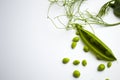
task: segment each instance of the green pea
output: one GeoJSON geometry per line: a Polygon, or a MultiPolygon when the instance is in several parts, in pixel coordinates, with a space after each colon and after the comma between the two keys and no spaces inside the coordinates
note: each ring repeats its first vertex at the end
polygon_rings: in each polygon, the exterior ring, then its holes
{"type": "Polygon", "coordinates": [[[74,60],[73,63],[75,65],[79,65],[80,61],[78,60],[74,60]]]}
{"type": "Polygon", "coordinates": [[[62,62],[64,63],[62,64],[66,64],[71,60],[69,58],[63,58],[62,62]]]}
{"type": "Polygon", "coordinates": [[[76,35],[79,35],[79,32],[77,30],[76,35]]]}
{"type": "Polygon", "coordinates": [[[105,55],[110,56],[111,56],[111,53],[110,55],[108,51],[105,51],[105,55]]]}
{"type": "Polygon", "coordinates": [[[78,42],[72,42],[71,47],[73,49],[76,47],[77,43],[78,42]]]}
{"type": "Polygon", "coordinates": [[[80,77],[80,72],[77,70],[76,69],[73,73],[73,77],[78,78],[80,77]]]}
{"type": "Polygon", "coordinates": [[[82,60],[82,65],[85,66],[87,65],[87,61],[86,60],[82,60]]]}
{"type": "Polygon", "coordinates": [[[105,65],[104,64],[100,64],[97,69],[99,71],[103,71],[105,69],[105,65]]]}
{"type": "Polygon", "coordinates": [[[86,52],[90,51],[88,50],[90,49],[86,46],[84,46],[83,50],[86,52]]]}
{"type": "Polygon", "coordinates": [[[112,66],[112,62],[108,62],[107,65],[108,69],[109,68],[112,66]]]}
{"type": "Polygon", "coordinates": [[[75,37],[71,40],[74,42],[78,42],[79,41],[79,37],[75,37]]]}
{"type": "Polygon", "coordinates": [[[90,41],[91,43],[95,43],[96,41],[95,40],[91,38],[90,41]]]}

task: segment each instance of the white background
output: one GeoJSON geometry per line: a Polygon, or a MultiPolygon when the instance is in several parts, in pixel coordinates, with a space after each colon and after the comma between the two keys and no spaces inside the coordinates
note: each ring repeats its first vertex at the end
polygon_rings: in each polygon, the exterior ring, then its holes
{"type": "MultiPolygon", "coordinates": [[[[70,47],[72,38],[75,36],[74,31],[74,30],[67,31],[64,29],[59,29],[55,28],[53,24],[47,18],[47,11],[49,4],[50,3],[46,0],[0,0],[0,80],[103,80],[106,78],[110,78],[110,80],[119,80],[120,78],[119,74],[120,72],[120,35],[119,37],[120,31],[120,26],[110,27],[93,26],[93,30],[94,29],[97,36],[111,48],[114,54],[118,60],[114,62],[113,63],[112,67],[109,69],[106,68],[104,72],[98,72],[97,69],[98,64],[103,63],[106,65],[106,62],[96,60],[96,59],[90,52],[88,53],[84,53],[82,49],[84,44],[80,41],[76,48],[77,49],[72,50],[70,47]],[[77,66],[72,66],[72,61],[76,59],[79,59],[81,62],[84,58],[88,61],[88,65],[84,68],[81,64],[77,66]],[[77,78],[73,78],[72,73],[76,69],[80,70],[81,74],[80,78],[76,79],[77,78]],[[68,57],[70,58],[70,62],[68,64],[64,65],[61,61],[63,57],[68,57]]],[[[103,0],[99,1],[95,0],[89,0],[84,3],[88,5],[83,7],[89,8],[87,9],[90,10],[96,13],[103,4],[104,3],[108,1],[109,0],[103,0]]],[[[119,21],[120,19],[116,18],[113,14],[111,10],[106,19],[107,21],[113,23],[111,22],[119,21]]],[[[56,9],[55,11],[59,9],[55,8],[56,9]]]]}

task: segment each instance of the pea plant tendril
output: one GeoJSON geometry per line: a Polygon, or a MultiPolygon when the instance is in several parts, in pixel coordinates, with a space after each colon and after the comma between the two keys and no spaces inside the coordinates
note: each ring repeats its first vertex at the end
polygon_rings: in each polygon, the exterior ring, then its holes
{"type": "Polygon", "coordinates": [[[110,24],[112,23],[108,23],[106,22],[102,19],[102,15],[104,15],[106,10],[107,10],[108,4],[113,1],[111,1],[105,4],[101,9],[98,14],[94,14],[89,12],[90,11],[85,10],[83,13],[80,8],[81,8],[83,2],[84,4],[85,0],[49,0],[50,4],[48,11],[47,17],[48,17],[57,28],[61,28],[59,27],[55,24],[54,19],[51,18],[49,14],[50,12],[50,8],[53,7],[51,6],[55,4],[56,5],[63,8],[65,12],[64,14],[56,16],[55,19],[56,19],[67,29],[74,29],[74,26],[73,28],[72,24],[77,23],[81,25],[87,25],[91,26],[91,24],[95,24],[105,26],[112,26],[119,25],[120,23],[120,22],[114,23],[110,24]],[[64,20],[59,20],[61,19],[59,18],[63,16],[67,18],[67,24],[64,24],[62,21],[64,20]]]}

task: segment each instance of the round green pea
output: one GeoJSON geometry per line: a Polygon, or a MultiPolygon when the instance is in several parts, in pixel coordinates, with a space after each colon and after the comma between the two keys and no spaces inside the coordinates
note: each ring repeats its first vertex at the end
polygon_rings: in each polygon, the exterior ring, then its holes
{"type": "Polygon", "coordinates": [[[109,51],[105,51],[105,55],[110,56],[111,56],[109,53],[109,51]]]}
{"type": "Polygon", "coordinates": [[[63,58],[62,62],[64,63],[62,64],[66,64],[71,60],[69,58],[63,58]]]}
{"type": "Polygon", "coordinates": [[[78,78],[80,77],[80,72],[77,70],[76,69],[73,73],[73,77],[78,78]]]}
{"type": "Polygon", "coordinates": [[[71,47],[73,49],[76,47],[77,43],[78,42],[72,42],[71,47]]]}
{"type": "Polygon", "coordinates": [[[100,64],[97,69],[99,71],[103,71],[105,69],[105,65],[104,64],[100,64]]]}
{"type": "Polygon", "coordinates": [[[82,65],[85,66],[87,65],[87,61],[86,60],[82,60],[82,65]]]}
{"type": "Polygon", "coordinates": [[[108,62],[107,65],[108,69],[109,68],[112,66],[112,62],[108,62]]]}
{"type": "Polygon", "coordinates": [[[90,51],[88,50],[90,49],[86,46],[84,46],[83,50],[86,52],[90,51]]]}
{"type": "Polygon", "coordinates": [[[74,42],[78,42],[79,41],[79,37],[75,37],[71,40],[74,42]]]}
{"type": "Polygon", "coordinates": [[[73,63],[75,65],[79,65],[80,61],[78,60],[74,60],[73,63]]]}
{"type": "Polygon", "coordinates": [[[77,30],[76,35],[79,35],[79,32],[77,30]]]}
{"type": "Polygon", "coordinates": [[[95,41],[95,40],[91,38],[90,41],[92,43],[96,42],[95,41]]]}

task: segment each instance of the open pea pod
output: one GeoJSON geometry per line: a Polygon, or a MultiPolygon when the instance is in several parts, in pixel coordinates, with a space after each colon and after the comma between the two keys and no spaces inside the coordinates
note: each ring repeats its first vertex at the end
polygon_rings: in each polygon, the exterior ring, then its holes
{"type": "Polygon", "coordinates": [[[90,32],[82,28],[81,26],[77,25],[76,28],[79,33],[79,35],[84,43],[86,44],[84,45],[87,45],[92,52],[96,55],[96,57],[102,60],[108,61],[112,61],[116,60],[116,59],[111,50],[108,46],[103,43],[100,39],[90,32]]]}

